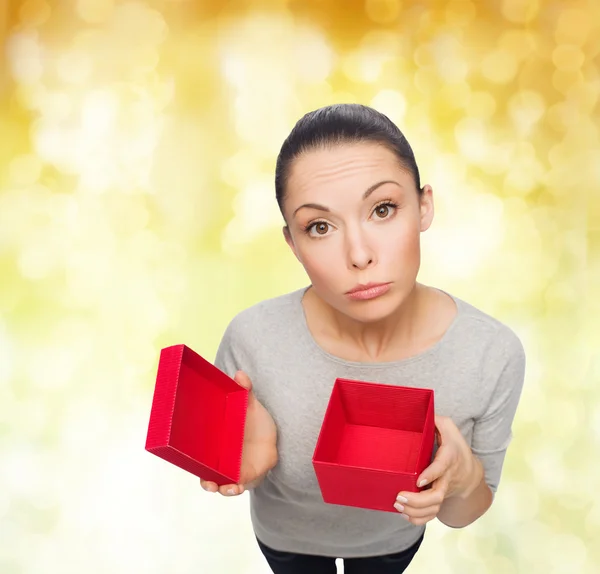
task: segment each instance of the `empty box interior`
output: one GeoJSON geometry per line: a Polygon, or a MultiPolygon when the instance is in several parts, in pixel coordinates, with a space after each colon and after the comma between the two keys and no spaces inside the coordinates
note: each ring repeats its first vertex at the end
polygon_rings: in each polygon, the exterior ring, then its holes
{"type": "Polygon", "coordinates": [[[338,379],[334,386],[315,457],[319,462],[384,471],[411,473],[416,471],[423,442],[423,433],[430,415],[429,405],[432,400],[432,392],[426,389],[417,389],[338,379]]]}

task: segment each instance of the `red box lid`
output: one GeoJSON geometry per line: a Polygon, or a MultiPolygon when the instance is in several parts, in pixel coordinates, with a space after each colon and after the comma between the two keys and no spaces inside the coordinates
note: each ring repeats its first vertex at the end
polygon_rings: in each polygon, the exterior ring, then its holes
{"type": "Polygon", "coordinates": [[[220,485],[238,483],[240,475],[245,424],[249,392],[220,370],[188,347],[182,344],[161,349],[145,448],[150,452],[205,480],[213,481],[220,485]]]}

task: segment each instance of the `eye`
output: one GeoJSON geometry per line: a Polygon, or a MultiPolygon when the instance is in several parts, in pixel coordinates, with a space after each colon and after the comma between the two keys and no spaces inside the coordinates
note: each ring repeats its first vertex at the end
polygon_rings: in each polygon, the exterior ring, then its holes
{"type": "Polygon", "coordinates": [[[326,235],[330,228],[330,224],[326,222],[322,221],[318,221],[310,224],[304,228],[305,233],[311,236],[316,236],[312,233],[313,229],[316,233],[316,235],[322,236],[326,235]]]}
{"type": "Polygon", "coordinates": [[[374,212],[378,218],[383,219],[389,217],[392,212],[399,206],[392,201],[387,201],[375,207],[374,212]]]}
{"type": "Polygon", "coordinates": [[[375,213],[379,216],[377,217],[385,218],[389,213],[389,209],[388,205],[384,204],[379,206],[375,209],[375,213]]]}
{"type": "Polygon", "coordinates": [[[328,224],[324,222],[319,222],[315,224],[314,229],[316,230],[317,234],[322,235],[326,234],[329,228],[329,224],[328,224]]]}

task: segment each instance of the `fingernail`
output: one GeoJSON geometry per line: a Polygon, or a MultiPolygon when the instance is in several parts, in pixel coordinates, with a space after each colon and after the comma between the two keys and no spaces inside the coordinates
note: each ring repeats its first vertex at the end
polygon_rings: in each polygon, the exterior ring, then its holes
{"type": "Polygon", "coordinates": [[[428,482],[428,480],[427,479],[423,479],[418,483],[418,487],[422,487],[426,485],[428,482]]]}
{"type": "Polygon", "coordinates": [[[227,493],[230,495],[234,495],[235,493],[234,489],[232,488],[231,488],[227,490],[227,493]]]}
{"type": "Polygon", "coordinates": [[[409,521],[410,520],[408,516],[405,514],[401,514],[402,517],[407,521],[409,521]]]}
{"type": "Polygon", "coordinates": [[[401,514],[404,510],[404,506],[398,503],[395,503],[394,506],[401,514]]]}
{"type": "Polygon", "coordinates": [[[397,497],[397,501],[401,503],[406,504],[408,501],[408,499],[401,495],[398,495],[397,497]]]}

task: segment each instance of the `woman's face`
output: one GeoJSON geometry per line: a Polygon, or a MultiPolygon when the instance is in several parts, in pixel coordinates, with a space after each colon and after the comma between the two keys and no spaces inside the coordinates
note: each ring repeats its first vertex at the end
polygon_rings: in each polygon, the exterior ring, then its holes
{"type": "Polygon", "coordinates": [[[433,218],[432,188],[426,185],[420,198],[411,174],[400,166],[395,155],[383,146],[371,143],[339,145],[328,149],[315,149],[294,160],[287,183],[284,212],[288,227],[284,229],[285,238],[296,256],[304,267],[317,294],[335,309],[359,321],[375,321],[385,318],[398,308],[414,288],[420,264],[420,233],[428,228],[433,218]],[[347,293],[355,287],[369,283],[388,284],[384,294],[370,298],[358,298],[347,293]]]}

